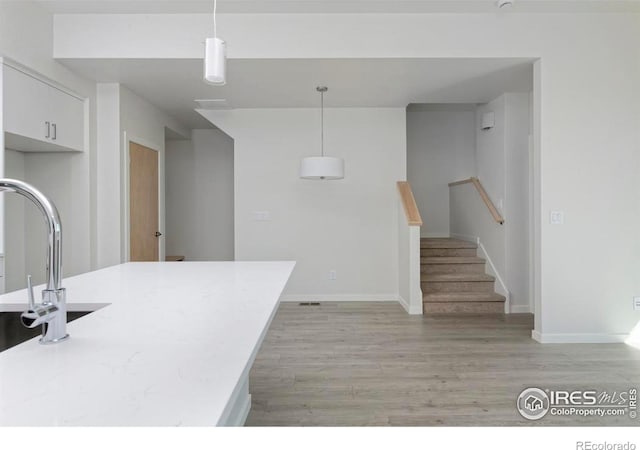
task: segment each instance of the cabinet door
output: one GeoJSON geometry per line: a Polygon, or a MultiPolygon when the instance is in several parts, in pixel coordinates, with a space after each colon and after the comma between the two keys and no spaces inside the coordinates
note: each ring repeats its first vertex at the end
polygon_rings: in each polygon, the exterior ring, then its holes
{"type": "Polygon", "coordinates": [[[52,124],[51,135],[51,142],[57,145],[76,150],[82,151],[84,148],[84,102],[81,100],[55,88],[49,87],[49,101],[50,112],[49,116],[52,124]]]}
{"type": "Polygon", "coordinates": [[[5,131],[37,140],[46,140],[51,131],[50,124],[51,120],[48,116],[49,92],[50,87],[44,83],[11,67],[4,65],[4,105],[4,125],[5,131]],[[49,121],[49,126],[45,123],[49,121]]]}

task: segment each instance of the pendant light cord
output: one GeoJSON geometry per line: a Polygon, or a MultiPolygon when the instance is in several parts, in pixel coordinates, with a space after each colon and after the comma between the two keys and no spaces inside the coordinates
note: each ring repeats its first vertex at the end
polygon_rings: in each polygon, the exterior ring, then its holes
{"type": "Polygon", "coordinates": [[[214,0],[213,13],[213,35],[215,39],[217,36],[217,27],[216,18],[217,4],[217,0],[214,0]]]}
{"type": "Polygon", "coordinates": [[[321,143],[321,156],[324,157],[324,91],[321,91],[321,143]]]}

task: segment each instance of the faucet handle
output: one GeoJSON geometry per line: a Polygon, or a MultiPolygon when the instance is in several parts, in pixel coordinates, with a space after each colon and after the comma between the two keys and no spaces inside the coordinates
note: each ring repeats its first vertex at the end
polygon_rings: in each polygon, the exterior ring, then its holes
{"type": "Polygon", "coordinates": [[[35,307],[35,302],[32,283],[32,279],[31,275],[28,275],[27,278],[28,299],[29,303],[29,309],[34,311],[35,307]]]}

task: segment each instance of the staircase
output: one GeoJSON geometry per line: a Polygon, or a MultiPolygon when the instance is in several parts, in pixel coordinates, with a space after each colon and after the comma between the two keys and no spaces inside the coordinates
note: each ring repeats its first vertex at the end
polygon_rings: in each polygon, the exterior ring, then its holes
{"type": "Polygon", "coordinates": [[[421,287],[423,294],[423,312],[427,314],[450,313],[455,314],[459,313],[470,314],[504,313],[504,307],[505,297],[494,292],[494,285],[495,277],[485,274],[485,260],[476,256],[477,244],[460,240],[444,238],[421,238],[421,287]]]}

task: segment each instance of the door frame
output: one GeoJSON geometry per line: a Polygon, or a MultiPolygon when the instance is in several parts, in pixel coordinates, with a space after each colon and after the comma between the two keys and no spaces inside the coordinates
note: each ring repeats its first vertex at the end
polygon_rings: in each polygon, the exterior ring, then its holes
{"type": "Polygon", "coordinates": [[[130,251],[130,144],[133,143],[146,147],[158,153],[158,225],[159,231],[163,234],[159,239],[159,245],[158,249],[159,261],[164,261],[165,257],[164,235],[164,206],[163,189],[164,175],[162,170],[163,166],[163,148],[159,145],[142,138],[130,134],[124,131],[123,135],[124,149],[121,164],[122,181],[121,200],[122,210],[121,233],[121,251],[123,262],[128,262],[131,260],[130,251]]]}

